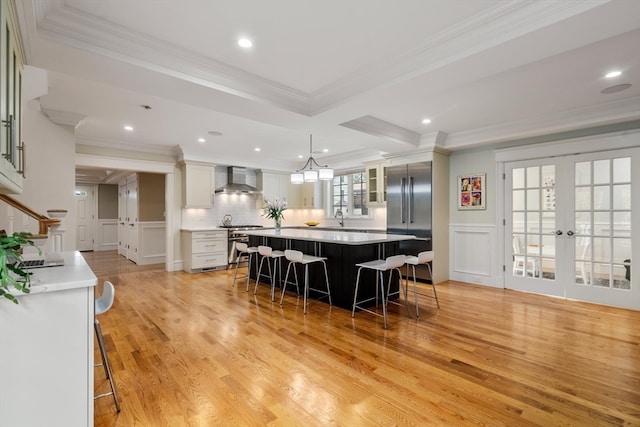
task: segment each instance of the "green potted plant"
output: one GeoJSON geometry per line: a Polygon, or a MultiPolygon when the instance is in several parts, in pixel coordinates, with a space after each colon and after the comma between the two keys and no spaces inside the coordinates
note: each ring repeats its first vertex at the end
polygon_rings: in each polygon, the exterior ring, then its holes
{"type": "Polygon", "coordinates": [[[25,293],[30,293],[30,273],[19,266],[22,259],[22,248],[24,245],[35,246],[33,241],[28,239],[33,235],[31,233],[23,232],[16,232],[8,236],[4,230],[0,230],[0,296],[18,304],[18,300],[11,292],[12,288],[25,293]]]}

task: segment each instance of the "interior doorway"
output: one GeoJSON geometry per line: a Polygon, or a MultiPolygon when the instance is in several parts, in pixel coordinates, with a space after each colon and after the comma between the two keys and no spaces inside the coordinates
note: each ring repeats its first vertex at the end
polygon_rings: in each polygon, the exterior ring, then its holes
{"type": "Polygon", "coordinates": [[[88,185],[76,185],[75,194],[77,218],[76,221],[77,226],[76,235],[76,248],[80,251],[90,251],[94,250],[95,212],[95,187],[88,185]]]}

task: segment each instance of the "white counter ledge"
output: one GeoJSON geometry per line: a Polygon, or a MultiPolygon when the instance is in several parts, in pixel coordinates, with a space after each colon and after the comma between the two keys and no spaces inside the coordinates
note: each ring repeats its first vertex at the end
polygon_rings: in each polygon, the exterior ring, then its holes
{"type": "Polygon", "coordinates": [[[326,243],[332,243],[348,245],[363,245],[381,243],[388,243],[415,239],[415,236],[409,235],[397,235],[381,233],[370,233],[339,231],[308,229],[295,229],[283,228],[279,233],[274,229],[250,230],[243,231],[246,234],[252,236],[287,239],[308,241],[326,243]]]}
{"type": "Polygon", "coordinates": [[[64,290],[88,287],[93,287],[97,285],[97,278],[80,253],[81,252],[65,252],[61,254],[64,260],[64,266],[29,269],[32,274],[31,279],[31,289],[28,295],[18,291],[12,293],[18,297],[25,296],[46,292],[52,292],[64,290]]]}

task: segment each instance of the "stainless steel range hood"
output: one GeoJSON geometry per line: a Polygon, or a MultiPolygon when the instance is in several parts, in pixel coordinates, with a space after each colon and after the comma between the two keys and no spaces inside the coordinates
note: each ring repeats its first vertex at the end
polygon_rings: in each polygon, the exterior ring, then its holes
{"type": "Polygon", "coordinates": [[[247,168],[232,166],[227,168],[227,184],[215,190],[215,194],[224,193],[232,193],[255,194],[262,194],[262,191],[246,183],[247,179],[247,168]]]}

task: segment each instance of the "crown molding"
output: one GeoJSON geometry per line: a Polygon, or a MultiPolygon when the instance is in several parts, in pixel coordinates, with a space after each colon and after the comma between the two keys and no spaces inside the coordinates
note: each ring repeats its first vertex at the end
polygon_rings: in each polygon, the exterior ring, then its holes
{"type": "Polygon", "coordinates": [[[359,94],[369,91],[373,88],[384,88],[440,68],[485,50],[505,43],[515,38],[560,21],[606,3],[609,0],[582,1],[578,0],[568,0],[560,2],[504,2],[486,11],[430,37],[424,43],[390,57],[383,58],[322,88],[311,94],[312,104],[310,110],[312,116],[328,110],[359,94]]]}
{"type": "Polygon", "coordinates": [[[539,135],[556,133],[581,128],[587,128],[610,124],[625,122],[640,119],[640,95],[627,98],[564,111],[559,113],[550,114],[511,122],[507,124],[488,127],[467,132],[460,132],[449,135],[444,148],[451,150],[461,149],[473,146],[485,145],[521,139],[539,135]]]}
{"type": "Polygon", "coordinates": [[[272,104],[293,112],[308,115],[309,96],[305,93],[207,57],[104,20],[64,4],[55,9],[51,7],[38,7],[35,11],[39,34],[73,47],[138,66],[196,84],[245,98],[272,104]]]}

